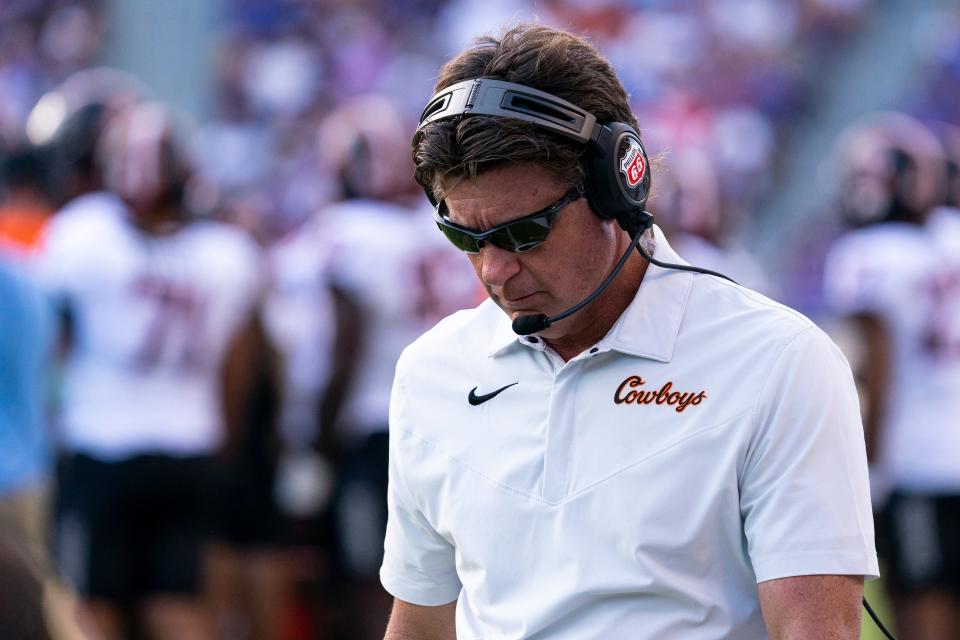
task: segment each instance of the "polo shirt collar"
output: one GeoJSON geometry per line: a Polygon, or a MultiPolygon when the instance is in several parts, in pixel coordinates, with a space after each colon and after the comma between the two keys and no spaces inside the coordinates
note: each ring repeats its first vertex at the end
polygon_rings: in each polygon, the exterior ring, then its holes
{"type": "MultiPolygon", "coordinates": [[[[614,350],[630,355],[666,362],[671,360],[685,309],[693,285],[694,273],[663,268],[650,264],[633,300],[607,334],[596,346],[599,352],[614,350]]],[[[517,345],[543,350],[543,341],[538,339],[535,343],[531,343],[513,333],[509,317],[502,313],[493,334],[487,355],[494,357],[517,345]]],[[[655,224],[653,228],[656,241],[654,257],[663,262],[686,264],[670,246],[661,230],[655,224]]]]}

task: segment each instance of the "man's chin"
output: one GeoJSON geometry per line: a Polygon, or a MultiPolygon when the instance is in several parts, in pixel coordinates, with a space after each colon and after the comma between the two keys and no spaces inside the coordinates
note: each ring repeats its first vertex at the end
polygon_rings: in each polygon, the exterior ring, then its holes
{"type": "Polygon", "coordinates": [[[490,295],[491,300],[513,321],[518,317],[528,315],[535,315],[544,312],[535,308],[512,304],[503,299],[493,295],[490,295]]]}
{"type": "MultiPolygon", "coordinates": [[[[512,322],[521,317],[544,315],[549,317],[557,312],[552,313],[541,308],[534,307],[514,306],[504,300],[494,296],[490,296],[494,303],[509,317],[512,322]]],[[[563,327],[551,327],[535,334],[531,334],[547,339],[564,334],[563,327]]]]}
{"type": "MultiPolygon", "coordinates": [[[[510,319],[513,322],[522,317],[529,316],[550,315],[538,309],[504,309],[502,305],[501,308],[510,319]]],[[[558,337],[562,337],[565,333],[562,319],[557,325],[529,335],[539,337],[546,340],[554,339],[558,337]]]]}
{"type": "Polygon", "coordinates": [[[502,311],[504,311],[511,321],[515,321],[517,318],[526,316],[549,315],[539,309],[529,308],[522,308],[516,309],[507,307],[506,309],[503,305],[499,305],[502,311]]]}

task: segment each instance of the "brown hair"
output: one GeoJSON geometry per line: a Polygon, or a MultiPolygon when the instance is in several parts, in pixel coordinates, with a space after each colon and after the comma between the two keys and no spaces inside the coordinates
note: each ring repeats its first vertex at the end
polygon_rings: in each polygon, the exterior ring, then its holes
{"type": "MultiPolygon", "coordinates": [[[[478,38],[473,46],[463,51],[445,65],[435,88],[435,92],[461,81],[482,77],[497,79],[524,85],[553,94],[594,114],[599,122],[624,122],[638,128],[624,89],[608,61],[586,40],[569,33],[538,24],[522,23],[511,28],[498,38],[489,35],[478,38]]],[[[424,128],[415,141],[413,152],[416,181],[439,195],[443,180],[458,177],[474,177],[485,171],[507,163],[532,161],[540,164],[553,173],[560,182],[572,184],[583,178],[579,160],[584,149],[582,145],[524,121],[486,116],[475,116],[432,123],[424,128]]]]}

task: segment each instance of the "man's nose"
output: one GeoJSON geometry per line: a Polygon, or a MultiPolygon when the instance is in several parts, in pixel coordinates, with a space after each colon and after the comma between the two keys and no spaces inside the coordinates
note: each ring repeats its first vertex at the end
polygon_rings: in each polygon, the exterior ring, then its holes
{"type": "Polygon", "coordinates": [[[503,286],[508,280],[519,272],[521,266],[517,254],[487,243],[480,250],[481,269],[480,274],[483,281],[487,286],[498,287],[503,286]]]}

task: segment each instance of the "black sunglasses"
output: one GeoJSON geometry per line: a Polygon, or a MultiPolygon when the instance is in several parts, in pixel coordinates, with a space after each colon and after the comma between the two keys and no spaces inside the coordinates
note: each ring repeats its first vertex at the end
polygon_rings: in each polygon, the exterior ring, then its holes
{"type": "Polygon", "coordinates": [[[477,231],[455,224],[446,217],[443,211],[445,208],[442,200],[437,206],[434,216],[439,228],[455,247],[465,252],[475,254],[487,243],[512,252],[526,252],[542,244],[547,238],[550,227],[556,217],[563,208],[583,196],[582,188],[576,185],[557,201],[543,209],[503,224],[497,225],[484,231],[477,231]]]}

